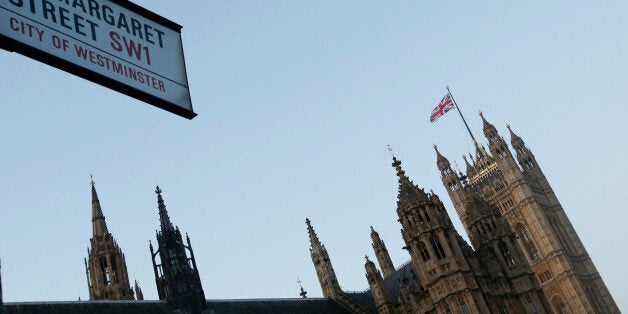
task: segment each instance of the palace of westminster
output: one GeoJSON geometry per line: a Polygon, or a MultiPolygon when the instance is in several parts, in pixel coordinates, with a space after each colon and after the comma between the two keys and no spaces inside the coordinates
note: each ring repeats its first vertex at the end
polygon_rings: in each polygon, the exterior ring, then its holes
{"type": "Polygon", "coordinates": [[[206,300],[190,239],[171,223],[160,188],[156,188],[160,228],[150,249],[159,300],[143,300],[143,294],[137,283],[130,283],[123,252],[108,229],[93,180],[91,184],[93,234],[85,263],[90,300],[65,302],[2,302],[2,285],[0,276],[0,314],[27,313],[385,313],[441,313],[445,314],[498,313],[620,313],[617,306],[531,151],[520,137],[508,127],[513,154],[507,143],[481,113],[483,132],[488,142],[487,147],[474,140],[475,156],[465,157],[466,173],[456,172],[436,147],[436,163],[444,185],[470,240],[470,245],[458,234],[439,196],[415,185],[406,175],[399,160],[393,156],[393,166],[398,177],[397,217],[402,227],[401,233],[411,260],[395,268],[380,235],[371,227],[372,248],[379,267],[366,256],[364,265],[368,289],[362,292],[342,291],[332,264],[332,259],[316,234],[310,220],[306,219],[311,257],[322,288],[324,298],[308,298],[301,288],[301,298],[241,300],[206,300]]]}

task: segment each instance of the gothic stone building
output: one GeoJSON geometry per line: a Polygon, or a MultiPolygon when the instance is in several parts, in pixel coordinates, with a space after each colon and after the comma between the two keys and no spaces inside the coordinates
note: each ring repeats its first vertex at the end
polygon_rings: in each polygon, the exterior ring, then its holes
{"type": "Polygon", "coordinates": [[[393,156],[393,162],[399,181],[397,215],[402,227],[402,236],[411,259],[395,270],[384,243],[371,226],[372,245],[381,271],[366,256],[365,268],[369,289],[361,293],[342,292],[327,251],[315,233],[310,221],[306,220],[311,245],[310,252],[324,296],[332,298],[356,313],[552,313],[619,313],[619,310],[531,152],[522,139],[509,128],[514,157],[505,141],[491,124],[480,113],[483,123],[483,130],[488,142],[488,150],[474,140],[476,151],[475,157],[465,158],[466,174],[454,171],[449,162],[436,148],[437,164],[443,182],[473,246],[466,243],[454,228],[441,200],[433,193],[428,193],[411,182],[401,167],[401,162],[393,156]]]}
{"type": "MultiPolygon", "coordinates": [[[[85,266],[90,300],[134,300],[134,295],[129,283],[128,274],[124,255],[112,235],[108,230],[95,187],[94,180],[91,181],[92,203],[92,225],[93,235],[90,240],[91,248],[88,248],[88,258],[85,259],[85,266]]],[[[139,288],[136,283],[137,290],[139,288]]]]}

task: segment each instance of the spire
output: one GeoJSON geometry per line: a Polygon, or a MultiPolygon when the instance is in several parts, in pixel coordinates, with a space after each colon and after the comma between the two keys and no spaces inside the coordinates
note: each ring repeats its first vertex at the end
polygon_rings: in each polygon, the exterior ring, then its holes
{"type": "Polygon", "coordinates": [[[376,255],[378,262],[385,278],[386,277],[395,272],[395,269],[389,254],[386,247],[384,243],[381,239],[377,231],[376,232],[372,226],[370,226],[371,232],[372,246],[376,255]]]}
{"type": "Polygon", "coordinates": [[[494,125],[487,121],[483,115],[483,114],[480,110],[479,113],[483,123],[483,131],[485,135],[489,140],[490,141],[496,137],[498,133],[494,125]]]}
{"type": "Polygon", "coordinates": [[[168,215],[164,201],[161,194],[162,190],[158,187],[160,186],[156,186],[155,194],[156,193],[158,197],[158,204],[160,220],[161,228],[162,232],[165,232],[167,230],[172,230],[173,226],[168,215]]]}
{"type": "MultiPolygon", "coordinates": [[[[421,189],[412,182],[406,175],[404,171],[401,166],[401,162],[393,155],[393,161],[392,165],[396,170],[398,178],[399,177],[398,181],[399,185],[398,192],[398,203],[405,203],[414,201],[418,201],[427,200],[427,194],[421,189]]],[[[398,206],[398,210],[400,209],[398,206]]]]}
{"type": "Polygon", "coordinates": [[[108,230],[98,197],[95,187],[95,183],[92,176],[91,176],[90,184],[91,182],[92,202],[92,212],[93,236],[103,236],[108,233],[108,230]]]}
{"type": "Polygon", "coordinates": [[[369,260],[368,256],[365,256],[366,261],[365,263],[366,277],[369,284],[370,289],[372,297],[376,304],[378,314],[379,313],[392,313],[390,298],[381,274],[377,269],[374,263],[369,260]]]}
{"type": "Polygon", "coordinates": [[[466,155],[462,155],[463,160],[464,159],[466,166],[466,172],[468,177],[475,175],[477,172],[476,168],[472,165],[469,162],[466,155]]]}
{"type": "Polygon", "coordinates": [[[310,251],[320,251],[324,249],[313,228],[309,219],[310,218],[306,218],[306,222],[311,245],[310,251]]]}
{"type": "Polygon", "coordinates": [[[300,288],[300,294],[299,294],[303,299],[307,298],[307,291],[304,290],[300,278],[296,278],[299,280],[297,280],[299,284],[300,288]]]}
{"type": "Polygon", "coordinates": [[[437,155],[437,162],[441,162],[442,161],[447,163],[448,165],[449,163],[449,161],[440,153],[436,144],[433,144],[433,148],[434,148],[437,155]]]}
{"type": "Polygon", "coordinates": [[[511,143],[513,148],[517,149],[518,147],[525,146],[525,144],[521,137],[520,137],[513,132],[510,125],[508,124],[506,125],[509,131],[511,138],[511,143]]]}
{"type": "Polygon", "coordinates": [[[134,287],[136,298],[136,300],[144,300],[143,293],[137,281],[138,280],[135,280],[134,287]]]}
{"type": "Polygon", "coordinates": [[[487,154],[486,150],[483,145],[479,144],[476,140],[473,140],[473,143],[476,149],[476,155],[475,159],[477,163],[478,162],[488,157],[488,152],[487,154]]]}

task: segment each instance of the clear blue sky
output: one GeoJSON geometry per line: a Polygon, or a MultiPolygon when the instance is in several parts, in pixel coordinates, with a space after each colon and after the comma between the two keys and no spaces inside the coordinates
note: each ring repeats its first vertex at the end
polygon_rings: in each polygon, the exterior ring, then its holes
{"type": "Polygon", "coordinates": [[[189,121],[14,53],[0,51],[0,141],[0,253],[5,301],[64,300],[88,297],[83,262],[91,233],[90,173],[94,178],[108,225],[124,252],[131,280],[137,277],[148,300],[157,298],[148,246],[159,224],[154,186],[160,184],[173,222],[190,235],[207,298],[298,297],[298,276],[311,297],[322,295],[309,254],[305,220],[308,216],[328,249],[341,285],[348,290],[365,290],[364,254],[372,255],[368,227],[373,224],[385,241],[396,265],[407,261],[395,212],[397,184],[386,145],[391,144],[413,182],[440,195],[462,234],[462,228],[438,176],[432,142],[453,162],[473,148],[456,112],[450,112],[435,124],[428,123],[428,115],[449,85],[476,135],[482,138],[479,108],[507,139],[506,122],[528,143],[621,310],[628,310],[626,260],[628,180],[625,118],[628,114],[625,92],[628,81],[628,2],[560,1],[423,3],[416,1],[195,1],[195,5],[169,1],[136,2],[183,25],[183,37],[193,104],[199,117],[189,121]]]}

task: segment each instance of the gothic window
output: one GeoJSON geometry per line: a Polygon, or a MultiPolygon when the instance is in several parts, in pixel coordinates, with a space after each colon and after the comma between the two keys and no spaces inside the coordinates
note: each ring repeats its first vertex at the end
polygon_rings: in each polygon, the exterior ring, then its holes
{"type": "Polygon", "coordinates": [[[526,295],[525,297],[526,301],[527,302],[530,309],[531,313],[536,314],[534,313],[538,313],[538,312],[534,303],[530,297],[528,296],[530,295],[526,295]]]}
{"type": "Polygon", "coordinates": [[[538,259],[539,255],[538,251],[532,239],[528,230],[522,224],[518,224],[516,227],[516,233],[518,234],[522,241],[530,259],[530,260],[534,261],[534,260],[538,259]]]}
{"type": "Polygon", "coordinates": [[[501,242],[498,245],[498,247],[502,255],[508,266],[513,266],[515,265],[515,261],[511,255],[507,246],[503,241],[499,241],[501,242]]]}
{"type": "Polygon", "coordinates": [[[420,224],[424,224],[425,221],[424,220],[422,216],[418,211],[417,214],[417,215],[419,219],[420,224]]]}
{"type": "Polygon", "coordinates": [[[449,308],[447,308],[446,311],[447,314],[453,314],[452,310],[449,308]]]}
{"type": "Polygon", "coordinates": [[[448,184],[451,191],[457,190],[459,189],[458,184],[454,181],[450,181],[452,182],[448,182],[450,183],[448,184]]]}
{"type": "Polygon", "coordinates": [[[418,246],[419,251],[423,259],[423,261],[426,261],[430,259],[430,255],[425,245],[422,241],[419,241],[418,246]]]}
{"type": "Polygon", "coordinates": [[[459,300],[461,308],[464,314],[470,314],[469,310],[464,300],[461,299],[459,300]]]}
{"type": "Polygon", "coordinates": [[[528,159],[524,159],[523,162],[525,169],[530,169],[534,167],[534,164],[530,158],[526,158],[528,159]]]}
{"type": "Polygon", "coordinates": [[[499,158],[503,158],[507,156],[507,154],[505,148],[501,147],[496,149],[496,153],[499,158]]]}
{"type": "Polygon", "coordinates": [[[445,253],[441,244],[440,241],[436,235],[432,235],[430,238],[430,241],[432,245],[432,247],[436,255],[437,259],[442,259],[446,257],[445,253]]]}
{"type": "Polygon", "coordinates": [[[180,269],[181,267],[178,257],[174,249],[170,249],[168,252],[168,258],[172,267],[172,269],[176,271],[180,269]]]}
{"type": "Polygon", "coordinates": [[[109,268],[105,259],[101,259],[100,262],[101,271],[103,283],[104,281],[105,285],[108,285],[110,283],[110,279],[109,268]]]}
{"type": "Polygon", "coordinates": [[[429,222],[430,220],[430,218],[426,208],[424,207],[423,209],[424,215],[427,221],[429,222]]]}
{"type": "Polygon", "coordinates": [[[557,313],[562,314],[568,314],[570,313],[568,309],[567,308],[566,304],[565,304],[560,296],[558,296],[554,298],[553,302],[557,313]]]}

